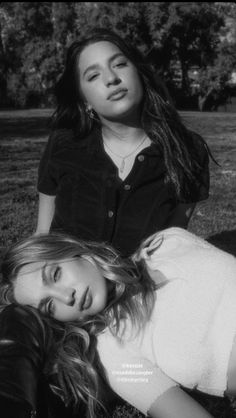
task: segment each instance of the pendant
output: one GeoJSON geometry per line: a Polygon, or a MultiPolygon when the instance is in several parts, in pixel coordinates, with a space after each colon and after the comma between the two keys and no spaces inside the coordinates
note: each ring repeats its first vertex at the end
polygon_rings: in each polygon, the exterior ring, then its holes
{"type": "Polygon", "coordinates": [[[123,159],[121,163],[120,169],[119,169],[121,173],[123,173],[125,166],[125,159],[123,159]]]}

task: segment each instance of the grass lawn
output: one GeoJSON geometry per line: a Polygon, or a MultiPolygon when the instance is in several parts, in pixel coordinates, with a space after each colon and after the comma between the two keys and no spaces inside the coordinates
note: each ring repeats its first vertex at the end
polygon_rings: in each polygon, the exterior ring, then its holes
{"type": "MultiPolygon", "coordinates": [[[[31,234],[35,229],[37,213],[37,195],[36,188],[38,163],[49,133],[48,121],[52,110],[33,110],[22,111],[0,111],[0,233],[0,251],[3,251],[6,246],[24,236],[31,234]]],[[[202,135],[208,143],[213,155],[218,162],[219,166],[211,162],[211,186],[209,199],[197,205],[189,226],[191,231],[207,239],[222,248],[236,255],[236,114],[230,113],[215,113],[181,112],[182,118],[189,127],[202,135]]],[[[200,396],[200,400],[216,418],[236,418],[236,409],[233,402],[205,396],[200,396]]],[[[143,416],[131,408],[125,406],[116,409],[113,418],[137,418],[143,416]]]]}

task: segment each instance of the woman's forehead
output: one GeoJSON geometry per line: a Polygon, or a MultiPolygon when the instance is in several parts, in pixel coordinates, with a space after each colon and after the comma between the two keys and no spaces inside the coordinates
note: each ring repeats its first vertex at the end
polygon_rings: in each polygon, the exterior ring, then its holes
{"type": "Polygon", "coordinates": [[[118,46],[113,43],[109,41],[98,41],[98,42],[91,44],[87,45],[82,51],[80,55],[78,63],[79,63],[79,67],[83,67],[92,63],[95,63],[101,61],[103,57],[109,57],[113,55],[113,54],[120,53],[122,54],[122,52],[118,46]]]}
{"type": "Polygon", "coordinates": [[[57,259],[50,260],[46,260],[31,262],[24,265],[20,268],[19,272],[20,274],[24,274],[36,272],[39,270],[43,270],[41,269],[45,267],[55,266],[59,264],[61,265],[69,263],[74,261],[78,261],[80,257],[68,257],[61,259],[57,260],[57,259]]]}
{"type": "Polygon", "coordinates": [[[42,269],[43,267],[46,263],[45,261],[36,261],[38,262],[33,262],[26,264],[21,267],[19,271],[19,275],[21,275],[36,272],[42,269]]]}
{"type": "Polygon", "coordinates": [[[95,50],[101,52],[99,51],[105,50],[109,51],[112,50],[121,51],[119,47],[114,42],[106,40],[98,40],[100,41],[96,41],[85,46],[81,52],[81,54],[85,52],[86,55],[86,51],[95,50]]]}

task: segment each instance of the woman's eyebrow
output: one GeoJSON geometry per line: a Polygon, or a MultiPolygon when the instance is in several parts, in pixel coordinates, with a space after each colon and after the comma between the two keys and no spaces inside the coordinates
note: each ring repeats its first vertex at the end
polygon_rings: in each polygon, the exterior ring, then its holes
{"type": "Polygon", "coordinates": [[[83,75],[84,78],[86,74],[86,73],[90,71],[98,68],[99,66],[99,64],[94,64],[88,67],[87,68],[84,72],[83,75]]]}
{"type": "Polygon", "coordinates": [[[109,62],[111,62],[117,58],[118,57],[125,57],[123,53],[122,52],[119,52],[115,53],[111,58],[110,56],[109,62]]]}
{"type": "MultiPolygon", "coordinates": [[[[85,77],[86,73],[89,71],[96,69],[98,69],[100,64],[98,63],[94,63],[96,64],[91,65],[88,67],[86,69],[83,74],[83,77],[85,77]]],[[[113,54],[108,60],[109,64],[110,63],[118,57],[120,56],[124,57],[124,54],[120,52],[113,54]]]]}

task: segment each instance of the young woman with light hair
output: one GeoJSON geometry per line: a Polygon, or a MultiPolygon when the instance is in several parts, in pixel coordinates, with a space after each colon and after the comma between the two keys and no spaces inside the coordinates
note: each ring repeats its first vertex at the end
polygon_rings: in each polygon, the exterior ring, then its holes
{"type": "Polygon", "coordinates": [[[181,388],[195,389],[216,396],[236,393],[236,374],[235,321],[236,313],[236,259],[189,232],[179,228],[169,228],[148,238],[130,260],[122,259],[116,251],[104,244],[86,242],[61,234],[41,235],[27,238],[13,245],[6,254],[2,267],[3,277],[1,285],[2,302],[6,304],[14,302],[20,305],[29,305],[38,310],[48,323],[55,340],[53,355],[47,359],[57,382],[58,391],[65,401],[83,399],[87,402],[90,415],[96,417],[95,407],[99,402],[99,377],[102,372],[114,392],[144,413],[156,418],[206,418],[212,416],[188,395],[181,388]]]}

